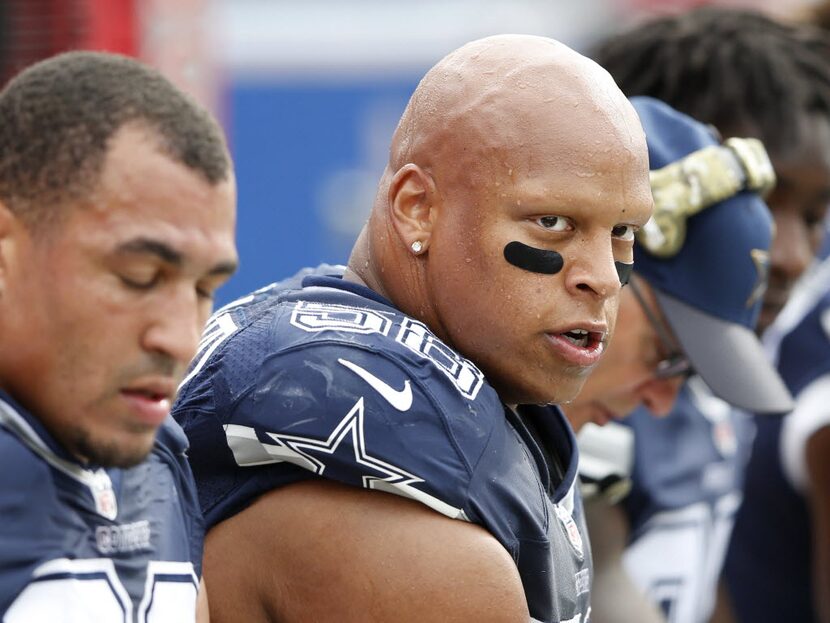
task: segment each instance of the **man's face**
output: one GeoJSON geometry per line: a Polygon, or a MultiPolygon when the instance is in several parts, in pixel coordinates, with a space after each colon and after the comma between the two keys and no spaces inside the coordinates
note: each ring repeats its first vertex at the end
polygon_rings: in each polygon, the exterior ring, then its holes
{"type": "Polygon", "coordinates": [[[113,137],[97,189],[86,205],[68,206],[65,218],[46,231],[32,234],[18,222],[5,254],[5,301],[0,301],[0,337],[4,343],[0,361],[1,386],[43,422],[52,435],[76,457],[98,464],[126,466],[140,462],[151,449],[157,429],[168,414],[175,390],[197,345],[201,331],[211,311],[213,292],[230,276],[237,262],[234,239],[235,191],[233,179],[212,186],[193,171],[161,154],[153,134],[127,125],[113,137]]]}
{"type": "Polygon", "coordinates": [[[439,185],[440,203],[431,234],[428,259],[428,298],[436,308],[441,331],[460,352],[480,366],[505,403],[544,403],[571,400],[598,361],[603,345],[615,325],[620,281],[614,262],[632,262],[633,231],[649,219],[652,207],[645,144],[635,116],[628,141],[612,137],[604,146],[597,140],[594,145],[591,130],[569,142],[559,126],[556,134],[547,135],[540,126],[535,139],[505,153],[487,154],[486,164],[474,171],[462,171],[467,183],[439,185]],[[559,252],[565,262],[556,274],[545,274],[509,263],[505,258],[505,247],[514,241],[538,250],[559,252]],[[560,151],[551,154],[551,144],[560,146],[560,151]]]}
{"type": "Polygon", "coordinates": [[[643,298],[643,302],[652,312],[656,321],[661,323],[667,338],[673,342],[672,347],[663,341],[631,288],[627,288],[621,293],[617,330],[600,363],[591,375],[580,393],[572,403],[563,406],[566,414],[576,432],[587,422],[603,425],[609,421],[627,416],[640,405],[645,405],[654,415],[668,415],[682,386],[683,377],[659,378],[657,372],[658,364],[681,352],[647,284],[638,279],[637,286],[643,298]]]}
{"type": "Polygon", "coordinates": [[[830,122],[825,117],[816,115],[807,119],[798,148],[786,154],[774,153],[770,154],[777,177],[777,186],[766,200],[774,219],[776,230],[771,249],[769,286],[765,295],[758,326],[759,333],[769,326],[781,310],[788,298],[793,285],[809,265],[818,249],[824,229],[824,219],[830,199],[830,122]]]}

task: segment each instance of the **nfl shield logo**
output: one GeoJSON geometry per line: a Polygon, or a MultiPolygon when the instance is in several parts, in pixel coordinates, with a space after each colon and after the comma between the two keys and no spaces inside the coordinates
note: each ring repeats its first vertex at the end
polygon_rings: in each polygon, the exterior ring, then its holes
{"type": "Polygon", "coordinates": [[[96,507],[96,511],[102,516],[110,520],[114,520],[118,512],[116,495],[113,490],[111,481],[107,473],[102,468],[95,473],[93,480],[90,484],[90,489],[94,499],[96,507]]]}
{"type": "Polygon", "coordinates": [[[556,504],[554,507],[558,518],[572,546],[576,552],[581,561],[584,557],[583,541],[578,526],[569,512],[561,505],[556,504]]]}

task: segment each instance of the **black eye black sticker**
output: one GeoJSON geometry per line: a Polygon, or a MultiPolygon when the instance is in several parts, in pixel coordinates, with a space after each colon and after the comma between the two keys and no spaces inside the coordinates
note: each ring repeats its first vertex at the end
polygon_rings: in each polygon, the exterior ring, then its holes
{"type": "Polygon", "coordinates": [[[615,261],[615,265],[620,281],[620,283],[624,286],[629,283],[630,277],[633,270],[633,263],[626,263],[615,261]]]}
{"type": "MultiPolygon", "coordinates": [[[[564,262],[562,255],[555,251],[536,248],[517,241],[512,241],[504,247],[504,257],[511,264],[519,268],[532,272],[543,274],[556,274],[562,269],[564,262]]],[[[620,282],[623,286],[628,284],[633,268],[633,263],[627,263],[615,261],[615,266],[620,282]]]]}
{"type": "Polygon", "coordinates": [[[561,270],[564,264],[563,257],[556,251],[541,249],[529,246],[517,241],[512,241],[505,246],[504,251],[504,257],[511,264],[517,267],[531,272],[545,274],[556,274],[561,270]]]}

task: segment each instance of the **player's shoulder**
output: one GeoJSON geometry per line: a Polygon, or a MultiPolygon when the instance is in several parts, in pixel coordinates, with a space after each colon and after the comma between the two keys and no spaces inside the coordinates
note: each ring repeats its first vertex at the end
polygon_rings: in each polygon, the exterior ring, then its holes
{"type": "MultiPolygon", "coordinates": [[[[304,269],[295,275],[261,288],[226,305],[215,312],[206,324],[196,355],[180,388],[179,403],[184,396],[191,402],[208,403],[212,387],[217,378],[221,378],[228,391],[240,391],[240,385],[244,385],[264,362],[295,346],[305,337],[307,341],[315,337],[326,339],[337,326],[334,319],[324,327],[330,331],[324,335],[311,331],[307,335],[291,330],[292,326],[304,327],[302,318],[308,318],[296,310],[307,303],[314,314],[315,303],[321,303],[323,311],[339,305],[342,293],[303,287],[305,279],[308,275],[320,277],[332,273],[332,279],[340,276],[343,268],[322,265],[314,269],[304,269]]],[[[347,323],[343,330],[348,331],[351,326],[347,323]]],[[[355,307],[348,304],[339,307],[355,307]]]]}
{"type": "Polygon", "coordinates": [[[65,527],[59,524],[64,510],[61,505],[53,473],[48,464],[7,427],[0,423],[0,515],[3,524],[0,540],[0,568],[3,572],[0,576],[0,613],[5,614],[9,605],[28,583],[31,572],[65,537],[65,527]]]}
{"type": "Polygon", "coordinates": [[[216,331],[224,331],[225,338],[213,338],[210,324],[190,377],[184,382],[176,411],[194,408],[225,413],[242,402],[258,407],[275,400],[300,411],[304,404],[347,402],[373,388],[394,409],[396,404],[405,404],[408,394],[419,395],[439,410],[501,411],[501,403],[477,366],[437,338],[426,325],[402,313],[383,298],[364,287],[314,275],[284,287],[274,287],[255,293],[250,302],[224,310],[210,321],[216,331]],[[401,390],[403,398],[395,398],[395,383],[412,387],[401,390]]]}
{"type": "MultiPolygon", "coordinates": [[[[36,449],[33,443],[27,443],[26,432],[16,427],[27,427],[26,421],[6,403],[0,401],[0,461],[0,514],[3,518],[3,533],[7,540],[7,551],[3,557],[24,558],[21,548],[39,549],[46,541],[55,538],[56,526],[54,518],[61,513],[61,498],[55,478],[55,473],[51,466],[36,449]]],[[[49,453],[48,449],[42,446],[41,453],[49,453]]]]}
{"type": "Polygon", "coordinates": [[[48,463],[41,458],[14,433],[0,424],[0,496],[4,501],[8,501],[7,493],[15,490],[29,493],[36,491],[46,494],[44,497],[53,497],[47,494],[52,488],[52,474],[48,463]]]}
{"type": "Polygon", "coordinates": [[[412,444],[426,444],[443,452],[449,465],[451,452],[457,456],[459,472],[471,472],[494,427],[504,425],[503,405],[476,366],[434,336],[426,326],[393,310],[342,301],[303,299],[293,303],[275,330],[282,335],[281,347],[260,361],[247,386],[215,388],[216,414],[224,424],[260,429],[274,435],[320,440],[333,438],[354,427],[353,434],[364,436],[375,450],[387,457],[410,455],[412,444]]]}
{"type": "Polygon", "coordinates": [[[10,488],[19,488],[23,490],[36,483],[38,487],[28,491],[49,489],[44,485],[52,480],[51,468],[43,456],[51,454],[47,433],[34,417],[28,414],[23,408],[7,395],[0,393],[0,486],[4,491],[10,488]]]}
{"type": "Polygon", "coordinates": [[[278,307],[261,326],[241,330],[218,349],[200,374],[210,378],[191,389],[186,384],[173,412],[192,442],[191,458],[215,471],[219,455],[239,467],[292,464],[319,475],[362,486],[382,489],[387,481],[408,496],[422,496],[413,487],[420,481],[429,494],[456,507],[465,503],[468,484],[487,446],[507,437],[503,405],[478,368],[435,336],[426,325],[405,315],[368,289],[325,278],[304,279],[301,288],[276,294],[270,305],[278,307]],[[254,341],[259,341],[257,355],[249,362],[254,341]]]}

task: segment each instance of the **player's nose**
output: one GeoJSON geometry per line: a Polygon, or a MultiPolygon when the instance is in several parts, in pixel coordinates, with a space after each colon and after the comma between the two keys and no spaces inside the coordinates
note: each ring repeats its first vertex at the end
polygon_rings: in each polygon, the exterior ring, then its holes
{"type": "Polygon", "coordinates": [[[201,311],[197,296],[180,293],[168,299],[167,304],[157,310],[145,331],[143,339],[143,347],[150,352],[155,352],[169,356],[180,365],[186,365],[194,355],[197,349],[204,323],[204,315],[201,311]]]}
{"type": "Polygon", "coordinates": [[[670,414],[682,386],[684,380],[680,377],[665,379],[651,379],[643,384],[640,389],[640,396],[645,407],[655,416],[662,417],[670,414]]]}
{"type": "Polygon", "coordinates": [[[619,294],[621,287],[620,278],[615,265],[612,244],[609,236],[596,234],[586,239],[579,252],[571,255],[570,260],[566,259],[566,287],[574,292],[588,293],[604,300],[619,294]]]}
{"type": "Polygon", "coordinates": [[[776,234],[771,250],[770,259],[772,270],[793,282],[800,277],[812,261],[813,253],[809,232],[800,217],[788,212],[775,213],[776,234]]]}

